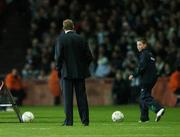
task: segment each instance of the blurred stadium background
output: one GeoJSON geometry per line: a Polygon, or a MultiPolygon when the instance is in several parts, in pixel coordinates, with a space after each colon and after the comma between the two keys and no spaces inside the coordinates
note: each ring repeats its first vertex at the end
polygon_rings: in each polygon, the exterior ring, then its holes
{"type": "Polygon", "coordinates": [[[179,103],[178,96],[180,84],[178,67],[180,67],[180,12],[179,8],[180,2],[179,0],[107,0],[100,1],[90,0],[82,1],[84,0],[0,0],[0,77],[6,81],[7,85],[11,88],[8,84],[7,76],[14,70],[17,70],[20,78],[21,88],[27,96],[22,99],[22,104],[27,105],[50,105],[63,103],[59,96],[60,89],[57,84],[59,82],[50,77],[56,77],[56,72],[53,73],[54,43],[57,36],[61,31],[62,25],[62,21],[67,18],[71,18],[75,23],[75,28],[78,33],[85,37],[96,59],[91,64],[90,69],[92,77],[87,80],[87,90],[89,102],[92,105],[130,104],[137,103],[139,82],[138,77],[131,82],[127,80],[128,75],[136,69],[137,65],[137,60],[138,56],[136,48],[136,39],[143,36],[147,38],[149,45],[156,57],[157,61],[156,66],[157,66],[159,79],[154,89],[153,94],[163,105],[170,106],[175,106],[179,103]]]}

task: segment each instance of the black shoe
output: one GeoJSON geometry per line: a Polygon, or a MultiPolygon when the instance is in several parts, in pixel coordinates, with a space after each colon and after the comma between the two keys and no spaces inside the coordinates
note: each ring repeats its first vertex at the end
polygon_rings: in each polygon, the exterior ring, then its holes
{"type": "Polygon", "coordinates": [[[73,122],[72,121],[68,121],[65,119],[62,125],[63,126],[73,126],[73,122]]]}
{"type": "Polygon", "coordinates": [[[60,126],[73,126],[73,124],[66,124],[64,123],[60,126]]]}
{"type": "Polygon", "coordinates": [[[61,126],[73,126],[73,124],[72,123],[68,123],[64,122],[61,126]]]}
{"type": "Polygon", "coordinates": [[[83,123],[83,126],[89,126],[89,123],[83,123]]]}
{"type": "Polygon", "coordinates": [[[162,108],[157,112],[155,122],[157,122],[161,119],[161,115],[162,117],[165,112],[165,110],[166,109],[162,108]]]}
{"type": "Polygon", "coordinates": [[[150,120],[146,120],[144,121],[140,120],[137,122],[142,123],[148,123],[149,121],[150,120]]]}

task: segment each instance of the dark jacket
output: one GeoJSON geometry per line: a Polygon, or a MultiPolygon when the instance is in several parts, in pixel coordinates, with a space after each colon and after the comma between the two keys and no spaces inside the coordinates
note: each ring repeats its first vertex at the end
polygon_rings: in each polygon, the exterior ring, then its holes
{"type": "Polygon", "coordinates": [[[64,32],[60,34],[57,40],[55,47],[55,56],[56,66],[59,72],[61,72],[61,76],[62,78],[77,79],[82,79],[87,77],[90,75],[89,72],[89,65],[92,60],[92,56],[88,46],[84,39],[74,31],[71,31],[65,34],[64,32]]]}
{"type": "Polygon", "coordinates": [[[155,64],[155,59],[152,54],[148,49],[144,49],[140,52],[139,61],[139,65],[137,70],[135,74],[133,75],[136,76],[140,76],[140,83],[143,84],[151,84],[156,82],[157,78],[157,72],[155,64]]]}

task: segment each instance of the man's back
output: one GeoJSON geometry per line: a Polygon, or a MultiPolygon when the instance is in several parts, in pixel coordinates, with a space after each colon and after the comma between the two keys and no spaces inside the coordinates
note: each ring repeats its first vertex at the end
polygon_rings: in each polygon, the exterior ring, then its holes
{"type": "Polygon", "coordinates": [[[59,49],[62,55],[61,57],[63,61],[62,63],[61,76],[65,78],[70,78],[75,79],[88,77],[89,75],[89,73],[88,66],[92,58],[88,45],[86,45],[82,37],[74,32],[75,31],[72,31],[65,33],[59,37],[58,42],[59,40],[59,45],[56,45],[61,47],[59,49]]]}

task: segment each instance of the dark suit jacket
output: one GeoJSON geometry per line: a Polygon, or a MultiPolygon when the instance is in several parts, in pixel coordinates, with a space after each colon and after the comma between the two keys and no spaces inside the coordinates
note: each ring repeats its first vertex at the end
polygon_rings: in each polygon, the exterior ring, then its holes
{"type": "Polygon", "coordinates": [[[90,75],[89,72],[89,65],[92,60],[92,55],[87,44],[83,38],[75,32],[73,31],[71,31],[65,34],[64,32],[59,35],[55,46],[55,56],[56,66],[59,72],[61,72],[61,76],[62,78],[77,79],[82,79],[87,77],[90,75]]]}

